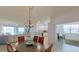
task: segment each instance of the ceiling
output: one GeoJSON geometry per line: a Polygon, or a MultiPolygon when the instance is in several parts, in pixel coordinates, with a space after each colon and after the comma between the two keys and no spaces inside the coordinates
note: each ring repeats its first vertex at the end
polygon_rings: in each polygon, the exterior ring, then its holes
{"type": "MultiPolygon", "coordinates": [[[[56,16],[56,17],[61,15],[62,14],[72,11],[79,8],[79,7],[67,7],[61,6],[63,7],[59,6],[33,6],[31,9],[31,19],[33,24],[34,22],[34,24],[38,22],[41,22],[42,23],[47,21],[50,20],[51,17],[56,16]]],[[[8,23],[19,24],[23,24],[28,23],[28,18],[29,14],[28,9],[29,11],[28,6],[0,6],[0,23],[5,23],[3,22],[8,23]]]]}

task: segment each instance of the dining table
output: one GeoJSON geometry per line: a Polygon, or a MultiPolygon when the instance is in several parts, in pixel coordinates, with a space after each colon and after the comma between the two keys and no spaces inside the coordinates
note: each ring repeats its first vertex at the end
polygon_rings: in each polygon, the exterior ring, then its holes
{"type": "Polygon", "coordinates": [[[31,44],[30,44],[26,42],[21,43],[16,46],[16,48],[18,51],[19,52],[44,52],[44,45],[43,45],[39,43],[34,43],[33,40],[31,44]]]}

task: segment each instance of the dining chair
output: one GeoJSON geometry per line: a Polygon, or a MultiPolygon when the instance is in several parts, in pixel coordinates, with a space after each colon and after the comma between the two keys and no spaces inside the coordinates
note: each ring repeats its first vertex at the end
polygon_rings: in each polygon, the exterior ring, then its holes
{"type": "Polygon", "coordinates": [[[17,49],[10,44],[6,44],[7,50],[9,52],[18,52],[18,50],[15,50],[17,49]]]}
{"type": "Polygon", "coordinates": [[[24,42],[25,40],[24,36],[19,36],[18,38],[18,42],[19,44],[24,42]]]}
{"type": "Polygon", "coordinates": [[[39,37],[38,39],[38,43],[42,44],[43,46],[44,42],[44,37],[39,37]]]}
{"type": "Polygon", "coordinates": [[[33,40],[36,44],[38,40],[38,36],[34,36],[33,40]]]}
{"type": "Polygon", "coordinates": [[[52,43],[46,50],[45,48],[45,52],[51,52],[53,45],[52,43]]]}

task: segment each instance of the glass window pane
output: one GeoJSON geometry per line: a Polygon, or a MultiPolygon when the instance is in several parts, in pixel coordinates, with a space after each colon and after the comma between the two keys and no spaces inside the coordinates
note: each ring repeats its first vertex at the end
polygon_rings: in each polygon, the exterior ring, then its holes
{"type": "Polygon", "coordinates": [[[2,33],[5,35],[14,35],[16,33],[14,31],[14,27],[10,27],[6,26],[7,27],[2,27],[2,33]]]}
{"type": "Polygon", "coordinates": [[[70,25],[64,25],[63,27],[64,33],[70,33],[70,25]]]}
{"type": "Polygon", "coordinates": [[[71,27],[71,33],[79,33],[79,25],[77,24],[72,24],[71,27]]]}
{"type": "Polygon", "coordinates": [[[38,30],[48,30],[48,25],[44,25],[40,24],[39,26],[38,24],[38,30]]]}
{"type": "Polygon", "coordinates": [[[21,27],[19,27],[18,30],[18,34],[24,34],[25,32],[25,28],[21,27]]]}

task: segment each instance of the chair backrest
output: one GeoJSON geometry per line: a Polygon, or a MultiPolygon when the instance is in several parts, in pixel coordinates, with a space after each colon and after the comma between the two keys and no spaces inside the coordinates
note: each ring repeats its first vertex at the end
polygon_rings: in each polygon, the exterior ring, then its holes
{"type": "Polygon", "coordinates": [[[38,42],[38,43],[43,44],[44,44],[44,37],[39,37],[38,42]]]}
{"type": "Polygon", "coordinates": [[[45,48],[45,52],[51,52],[53,44],[51,44],[46,50],[45,48]]]}
{"type": "Polygon", "coordinates": [[[24,36],[19,36],[18,38],[18,42],[19,44],[24,42],[25,41],[24,36]]]}
{"type": "Polygon", "coordinates": [[[11,44],[8,44],[6,45],[7,49],[8,52],[13,52],[13,46],[12,48],[11,44]]]}
{"type": "Polygon", "coordinates": [[[7,47],[7,51],[10,52],[19,52],[15,49],[17,48],[14,48],[11,44],[7,44],[6,47],[7,47]]]}
{"type": "Polygon", "coordinates": [[[34,36],[33,40],[36,44],[38,40],[38,36],[34,36]]]}

